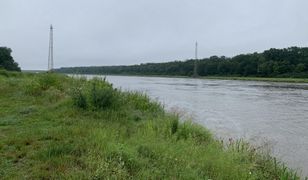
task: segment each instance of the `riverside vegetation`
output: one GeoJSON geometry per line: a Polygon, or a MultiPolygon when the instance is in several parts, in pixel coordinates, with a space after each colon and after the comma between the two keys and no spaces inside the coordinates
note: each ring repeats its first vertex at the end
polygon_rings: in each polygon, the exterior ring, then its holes
{"type": "Polygon", "coordinates": [[[74,78],[52,73],[42,73],[38,74],[9,72],[0,70],[0,179],[140,179],[279,179],[300,179],[296,172],[288,168],[274,158],[242,141],[231,141],[224,143],[220,140],[215,139],[211,133],[206,129],[189,121],[180,122],[176,114],[166,113],[161,105],[157,102],[152,101],[144,94],[133,92],[123,92],[102,79],[87,80],[82,78],[74,78]]]}
{"type": "Polygon", "coordinates": [[[229,78],[230,77],[235,78],[237,77],[246,80],[254,80],[254,79],[271,81],[272,80],[276,81],[301,82],[307,82],[308,74],[308,48],[290,47],[291,48],[277,49],[272,48],[261,53],[243,54],[235,56],[231,58],[223,56],[220,57],[214,56],[197,60],[176,61],[160,63],[147,63],[138,65],[122,66],[104,66],[82,67],[70,67],[57,69],[58,72],[76,74],[101,74],[124,75],[135,75],[174,76],[184,76],[189,77],[194,74],[194,65],[197,61],[197,67],[196,72],[201,77],[229,78]]]}

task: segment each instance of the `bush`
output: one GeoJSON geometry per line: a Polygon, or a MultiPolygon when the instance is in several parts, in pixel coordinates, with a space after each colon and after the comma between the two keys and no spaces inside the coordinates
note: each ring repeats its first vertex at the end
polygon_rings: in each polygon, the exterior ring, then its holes
{"type": "Polygon", "coordinates": [[[123,101],[125,102],[122,102],[127,104],[132,107],[133,107],[138,110],[142,111],[155,112],[163,112],[163,109],[160,103],[155,101],[151,101],[151,100],[148,95],[137,92],[126,92],[123,101]]]}
{"type": "Polygon", "coordinates": [[[209,144],[212,140],[213,138],[211,133],[204,128],[200,126],[193,124],[192,122],[186,121],[186,122],[178,124],[178,126],[176,134],[177,140],[181,140],[183,139],[185,140],[190,138],[195,140],[194,141],[198,144],[209,144]]]}
{"type": "Polygon", "coordinates": [[[80,88],[77,88],[73,89],[73,90],[71,95],[73,100],[73,105],[79,108],[86,109],[87,109],[88,105],[87,104],[86,96],[82,93],[80,88]]]}
{"type": "Polygon", "coordinates": [[[24,87],[26,88],[24,89],[26,94],[34,96],[38,96],[42,94],[42,90],[40,85],[36,80],[32,80],[32,81],[26,83],[24,87]]]}
{"type": "Polygon", "coordinates": [[[42,90],[46,90],[52,86],[57,87],[55,88],[60,88],[61,82],[60,84],[60,80],[59,80],[57,75],[56,74],[48,73],[44,73],[46,74],[41,74],[38,79],[38,83],[39,83],[42,89],[42,90]]]}
{"type": "MultiPolygon", "coordinates": [[[[55,74],[45,73],[41,73],[42,74],[38,74],[36,77],[29,81],[26,81],[25,86],[24,84],[25,90],[24,88],[25,93],[30,95],[37,96],[42,95],[43,92],[46,91],[51,88],[51,89],[56,90],[61,90],[62,88],[61,81],[63,81],[63,77],[59,77],[59,75],[55,74]]],[[[9,73],[12,74],[12,72],[9,73]]]]}
{"type": "Polygon", "coordinates": [[[48,100],[48,102],[52,103],[56,102],[65,96],[64,95],[60,90],[59,90],[54,87],[50,87],[48,90],[44,91],[44,95],[43,93],[44,97],[48,100]]]}
{"type": "Polygon", "coordinates": [[[117,99],[116,98],[117,92],[112,87],[112,85],[106,82],[105,79],[101,79],[95,78],[95,79],[88,81],[79,81],[77,80],[72,91],[71,96],[72,97],[74,106],[84,109],[90,108],[93,110],[103,109],[111,107],[117,99]]]}
{"type": "Polygon", "coordinates": [[[0,67],[0,76],[9,77],[18,77],[24,75],[19,72],[13,71],[8,71],[0,67]]]}
{"type": "Polygon", "coordinates": [[[0,47],[0,68],[3,68],[9,71],[21,71],[20,66],[19,68],[17,61],[16,63],[11,55],[12,51],[10,48],[4,47],[0,47]]]}
{"type": "Polygon", "coordinates": [[[115,93],[112,87],[106,86],[101,84],[101,83],[94,81],[92,84],[92,88],[90,93],[91,105],[96,109],[101,109],[105,108],[110,107],[115,99],[115,93]]]}

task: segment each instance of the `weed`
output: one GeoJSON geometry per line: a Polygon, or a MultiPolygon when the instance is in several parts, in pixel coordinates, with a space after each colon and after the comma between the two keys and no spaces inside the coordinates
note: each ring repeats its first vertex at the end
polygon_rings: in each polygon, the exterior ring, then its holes
{"type": "Polygon", "coordinates": [[[24,90],[27,95],[38,96],[42,94],[42,92],[40,84],[35,80],[31,80],[31,81],[25,83],[24,88],[24,90]]]}
{"type": "Polygon", "coordinates": [[[42,74],[42,75],[38,77],[38,82],[42,90],[46,90],[52,86],[57,87],[55,88],[60,88],[61,85],[59,79],[58,75],[51,73],[46,73],[42,74]]]}
{"type": "Polygon", "coordinates": [[[87,106],[87,101],[85,96],[82,92],[80,88],[77,87],[73,89],[71,93],[71,96],[73,100],[73,105],[79,108],[83,109],[87,109],[88,105],[87,106]]]}
{"type": "Polygon", "coordinates": [[[9,73],[5,70],[0,68],[0,75],[5,77],[9,77],[9,73]]]}
{"type": "Polygon", "coordinates": [[[171,134],[175,134],[177,132],[179,124],[179,120],[176,118],[172,120],[171,123],[171,134]]]}
{"type": "Polygon", "coordinates": [[[54,87],[50,87],[50,88],[45,91],[44,90],[44,95],[48,102],[50,103],[54,103],[58,101],[63,98],[64,94],[59,90],[54,87]]]}
{"type": "Polygon", "coordinates": [[[115,99],[115,93],[112,87],[105,85],[98,81],[93,81],[92,83],[92,87],[90,93],[91,105],[95,108],[93,109],[102,109],[110,107],[115,99]]]}
{"type": "Polygon", "coordinates": [[[299,179],[299,175],[274,158],[257,151],[250,145],[243,140],[233,141],[226,146],[216,141],[208,130],[189,121],[181,122],[178,117],[165,113],[162,106],[158,103],[151,101],[148,96],[135,92],[124,92],[115,89],[103,79],[88,80],[84,79],[72,78],[51,73],[31,74],[20,74],[12,75],[8,73],[9,78],[4,75],[0,75],[0,179],[253,179],[299,179]],[[78,107],[85,110],[80,113],[78,107]]]}
{"type": "Polygon", "coordinates": [[[145,145],[140,145],[137,150],[139,155],[146,158],[155,159],[157,158],[157,156],[153,150],[147,146],[145,145]]]}

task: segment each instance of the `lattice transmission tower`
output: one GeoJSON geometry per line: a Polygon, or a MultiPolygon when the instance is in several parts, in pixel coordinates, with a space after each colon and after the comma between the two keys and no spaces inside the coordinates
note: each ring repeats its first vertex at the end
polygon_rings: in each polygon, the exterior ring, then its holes
{"type": "Polygon", "coordinates": [[[194,68],[193,77],[197,77],[198,75],[197,69],[198,67],[197,68],[198,64],[197,65],[198,61],[198,42],[196,42],[195,45],[195,53],[194,68]]]}
{"type": "Polygon", "coordinates": [[[48,71],[52,71],[53,69],[54,62],[53,61],[53,27],[51,24],[50,28],[49,43],[49,47],[48,62],[48,71]]]}

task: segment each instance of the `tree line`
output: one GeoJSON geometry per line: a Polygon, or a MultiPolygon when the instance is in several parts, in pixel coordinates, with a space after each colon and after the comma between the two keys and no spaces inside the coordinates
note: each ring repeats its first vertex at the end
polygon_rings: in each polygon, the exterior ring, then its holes
{"type": "Polygon", "coordinates": [[[20,66],[19,68],[17,61],[16,63],[11,55],[12,51],[10,48],[4,47],[0,47],[0,69],[3,69],[11,71],[21,71],[20,66]]]}
{"type": "MultiPolygon", "coordinates": [[[[220,57],[216,56],[197,60],[197,71],[199,76],[246,76],[269,77],[308,77],[308,48],[290,47],[291,48],[278,49],[272,48],[261,53],[243,54],[238,55],[231,58],[223,56],[220,57]]],[[[194,71],[194,64],[195,60],[191,59],[184,61],[177,61],[161,63],[149,63],[137,65],[121,66],[103,66],[81,67],[69,67],[56,69],[57,72],[67,73],[88,74],[108,74],[131,75],[156,75],[179,76],[192,76],[194,71]]]]}

